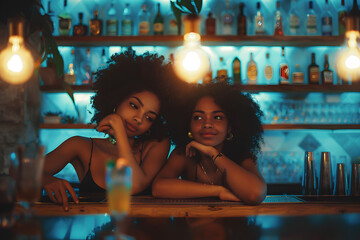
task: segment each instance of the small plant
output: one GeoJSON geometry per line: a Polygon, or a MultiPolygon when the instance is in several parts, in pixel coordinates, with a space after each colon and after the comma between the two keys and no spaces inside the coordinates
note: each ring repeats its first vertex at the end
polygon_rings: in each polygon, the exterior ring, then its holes
{"type": "Polygon", "coordinates": [[[65,115],[62,120],[64,124],[65,123],[69,123],[72,124],[76,122],[77,120],[75,117],[67,115],[65,115]]]}
{"type": "Polygon", "coordinates": [[[202,0],[178,0],[174,1],[170,1],[171,6],[171,10],[172,10],[177,21],[179,25],[178,26],[178,33],[180,36],[181,32],[181,16],[182,14],[193,15],[198,15],[200,12],[202,8],[202,0]]]}
{"type": "Polygon", "coordinates": [[[61,114],[61,112],[55,112],[50,111],[46,112],[42,115],[47,116],[60,116],[61,114]]]}

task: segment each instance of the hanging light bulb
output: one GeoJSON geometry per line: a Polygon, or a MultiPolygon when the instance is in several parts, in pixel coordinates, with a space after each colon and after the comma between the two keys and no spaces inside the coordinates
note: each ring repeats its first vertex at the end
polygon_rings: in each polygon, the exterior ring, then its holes
{"type": "Polygon", "coordinates": [[[196,14],[185,15],[183,19],[185,36],[184,34],[184,45],[175,55],[175,61],[174,65],[175,71],[179,78],[185,81],[190,83],[194,83],[198,81],[204,77],[207,72],[209,68],[209,61],[208,57],[206,53],[201,47],[200,40],[201,38],[199,33],[200,27],[200,17],[196,14]]]}
{"type": "Polygon", "coordinates": [[[357,41],[359,37],[360,12],[356,1],[354,1],[353,7],[349,13],[347,17],[346,30],[346,35],[345,33],[346,41],[345,46],[340,49],[337,56],[336,65],[336,70],[339,77],[343,79],[344,82],[348,82],[351,81],[352,83],[356,82],[360,80],[360,50],[357,41]]]}
{"type": "Polygon", "coordinates": [[[26,47],[24,43],[23,32],[23,23],[20,21],[11,21],[9,25],[10,33],[8,42],[7,47],[0,52],[0,79],[1,79],[11,84],[21,84],[25,82],[30,79],[33,74],[34,70],[34,60],[30,52],[26,47]]]}
{"type": "Polygon", "coordinates": [[[204,50],[200,47],[200,34],[192,32],[184,35],[184,46],[175,56],[175,71],[178,76],[183,80],[187,82],[192,83],[196,82],[203,78],[209,68],[209,64],[208,57],[204,50]]]}

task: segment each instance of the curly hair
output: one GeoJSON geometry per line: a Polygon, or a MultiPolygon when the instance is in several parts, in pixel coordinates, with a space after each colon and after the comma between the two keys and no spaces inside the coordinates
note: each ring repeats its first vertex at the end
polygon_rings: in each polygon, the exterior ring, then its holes
{"type": "Polygon", "coordinates": [[[132,94],[144,91],[148,91],[154,93],[159,99],[161,104],[159,116],[153,123],[148,134],[136,137],[140,140],[156,139],[160,140],[167,135],[167,131],[164,111],[169,108],[165,105],[170,104],[172,88],[177,85],[177,79],[173,71],[171,62],[165,62],[165,57],[147,52],[141,55],[136,55],[135,51],[130,48],[122,53],[114,54],[107,62],[107,67],[96,71],[93,87],[95,94],[91,99],[92,105],[95,111],[91,122],[98,124],[106,116],[112,113],[116,107],[132,94]]]}
{"type": "Polygon", "coordinates": [[[250,158],[256,161],[261,148],[261,144],[263,141],[263,130],[261,120],[263,114],[258,104],[254,102],[250,94],[245,94],[239,91],[235,88],[225,83],[208,83],[210,84],[195,85],[192,90],[187,102],[177,110],[173,112],[169,120],[169,124],[171,127],[171,140],[178,146],[184,148],[191,140],[187,135],[190,129],[190,122],[194,108],[200,98],[207,96],[213,98],[215,103],[223,110],[228,119],[229,126],[234,137],[230,140],[225,140],[223,153],[240,164],[245,158],[250,158]]]}

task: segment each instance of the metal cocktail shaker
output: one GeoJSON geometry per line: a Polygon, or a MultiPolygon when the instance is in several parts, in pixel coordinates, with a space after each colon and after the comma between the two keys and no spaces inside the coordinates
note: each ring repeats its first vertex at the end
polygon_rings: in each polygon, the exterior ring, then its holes
{"type": "Polygon", "coordinates": [[[321,152],[320,172],[319,191],[319,195],[332,195],[333,193],[333,180],[331,164],[330,157],[330,152],[321,152]]]}
{"type": "Polygon", "coordinates": [[[347,195],[347,178],[345,172],[345,167],[344,163],[338,163],[337,166],[336,177],[336,181],[334,195],[347,195]]]}
{"type": "Polygon", "coordinates": [[[314,159],[313,156],[313,152],[305,152],[304,171],[304,175],[302,181],[302,191],[303,195],[316,195],[317,191],[316,186],[317,186],[316,182],[317,182],[315,167],[314,159]]]}
{"type": "Polygon", "coordinates": [[[351,180],[350,195],[355,196],[360,196],[360,182],[359,177],[360,177],[359,173],[359,169],[360,165],[359,163],[353,163],[352,165],[351,176],[351,180]]]}

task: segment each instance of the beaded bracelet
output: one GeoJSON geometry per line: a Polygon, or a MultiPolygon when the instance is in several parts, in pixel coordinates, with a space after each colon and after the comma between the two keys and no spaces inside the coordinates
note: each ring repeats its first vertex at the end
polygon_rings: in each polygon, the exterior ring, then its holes
{"type": "Polygon", "coordinates": [[[220,157],[224,156],[223,155],[220,151],[215,157],[213,160],[214,164],[215,163],[217,158],[220,157]]]}

